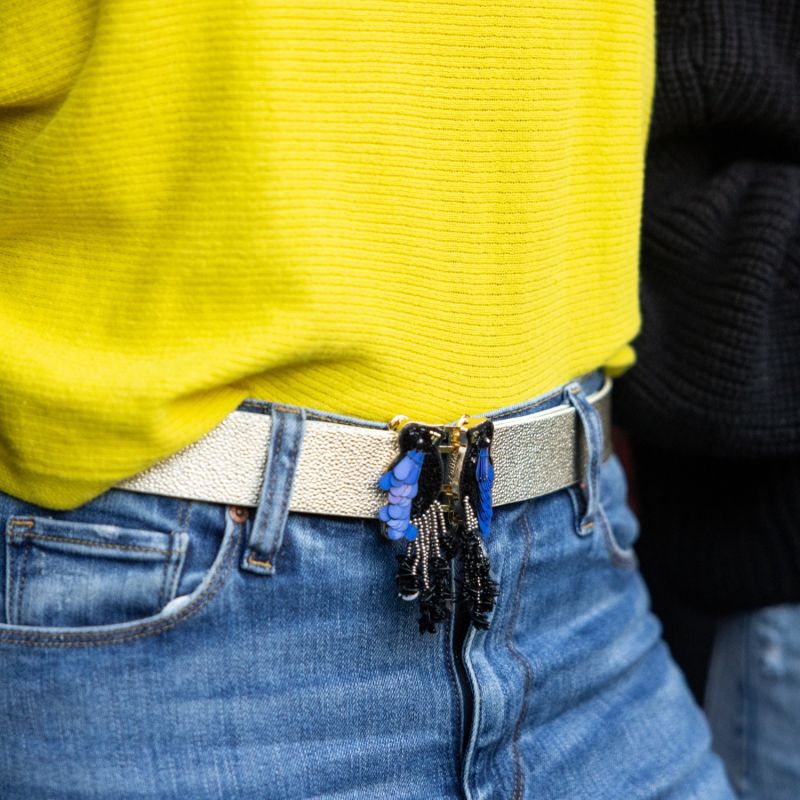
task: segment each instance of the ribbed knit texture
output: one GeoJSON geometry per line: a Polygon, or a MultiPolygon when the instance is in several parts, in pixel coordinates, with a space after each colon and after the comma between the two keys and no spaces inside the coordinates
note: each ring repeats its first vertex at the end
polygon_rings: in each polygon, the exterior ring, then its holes
{"type": "Polygon", "coordinates": [[[800,454],[800,67],[800,4],[789,0],[666,0],[658,9],[658,66],[650,145],[648,149],[642,242],[642,333],[635,341],[639,364],[618,383],[615,399],[616,417],[642,441],[699,453],[743,457],[800,454]]]}
{"type": "Polygon", "coordinates": [[[619,373],[634,359],[629,343],[639,327],[636,274],[643,160],[652,91],[654,56],[652,0],[586,0],[277,2],[190,0],[117,0],[92,4],[53,0],[5,8],[0,58],[0,489],[54,509],[73,507],[203,435],[248,396],[381,420],[403,413],[428,421],[444,421],[526,399],[599,365],[619,373]]]}
{"type": "Polygon", "coordinates": [[[800,5],[792,0],[666,0],[657,7],[657,80],[647,164],[641,263],[643,328],[635,342],[639,363],[615,385],[614,417],[633,435],[644,557],[679,598],[705,610],[723,612],[800,600],[800,60],[800,5]]]}
{"type": "Polygon", "coordinates": [[[642,555],[681,601],[705,612],[726,613],[780,603],[800,603],[800,458],[737,460],[701,457],[689,458],[682,454],[641,445],[634,450],[637,475],[638,511],[642,528],[642,555]]]}

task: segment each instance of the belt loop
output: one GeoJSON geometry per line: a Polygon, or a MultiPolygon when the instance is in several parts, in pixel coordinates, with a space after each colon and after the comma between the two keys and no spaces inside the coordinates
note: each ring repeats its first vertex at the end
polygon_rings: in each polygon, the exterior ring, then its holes
{"type": "MultiPolygon", "coordinates": [[[[586,499],[585,511],[579,522],[579,533],[586,536],[592,531],[599,504],[599,475],[603,446],[603,436],[602,421],[597,410],[590,403],[583,387],[579,382],[573,381],[564,388],[565,398],[575,408],[583,433],[583,440],[577,450],[577,456],[582,469],[582,477],[581,488],[586,499]]],[[[576,424],[576,435],[579,428],[576,424]]]]}
{"type": "Polygon", "coordinates": [[[271,425],[270,442],[261,485],[259,500],[241,564],[242,569],[261,575],[273,575],[276,555],[281,546],[288,516],[295,474],[302,446],[305,423],[305,410],[301,407],[290,407],[273,405],[271,409],[271,425]]]}

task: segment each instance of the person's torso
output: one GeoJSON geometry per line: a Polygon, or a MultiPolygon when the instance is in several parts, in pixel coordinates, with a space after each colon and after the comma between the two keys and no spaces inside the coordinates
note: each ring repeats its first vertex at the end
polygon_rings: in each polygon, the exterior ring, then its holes
{"type": "Polygon", "coordinates": [[[44,504],[71,506],[197,438],[248,396],[377,419],[403,414],[438,422],[523,400],[599,365],[623,370],[634,358],[629,343],[638,330],[637,259],[643,158],[653,81],[652,0],[532,2],[246,2],[223,6],[207,0],[155,3],[57,3],[11,11],[0,82],[0,381],[0,488],[44,504]]]}

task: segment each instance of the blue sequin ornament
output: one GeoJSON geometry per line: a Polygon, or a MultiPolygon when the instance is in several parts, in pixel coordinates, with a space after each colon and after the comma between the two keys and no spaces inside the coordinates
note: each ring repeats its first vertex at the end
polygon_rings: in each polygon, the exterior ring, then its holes
{"type": "Polygon", "coordinates": [[[489,446],[480,448],[477,462],[476,475],[479,490],[478,519],[481,534],[484,539],[488,537],[490,524],[493,515],[492,502],[492,489],[494,477],[494,468],[489,457],[489,446]]]}
{"type": "Polygon", "coordinates": [[[412,501],[418,491],[419,478],[426,453],[422,450],[414,449],[409,451],[394,466],[383,474],[378,483],[379,488],[387,492],[388,503],[380,509],[378,516],[385,524],[385,533],[390,540],[398,540],[404,537],[411,542],[417,538],[418,530],[410,521],[412,501]]]}

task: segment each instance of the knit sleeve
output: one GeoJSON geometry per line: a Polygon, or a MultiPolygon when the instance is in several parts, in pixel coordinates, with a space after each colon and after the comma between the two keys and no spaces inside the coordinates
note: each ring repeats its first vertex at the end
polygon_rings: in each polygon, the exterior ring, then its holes
{"type": "Polygon", "coordinates": [[[616,418],[640,440],[666,447],[722,456],[789,455],[800,452],[800,64],[796,57],[800,31],[800,10],[787,0],[770,3],[736,0],[724,4],[667,0],[658,14],[658,72],[647,162],[641,252],[642,332],[636,341],[637,365],[618,381],[616,418]]]}

